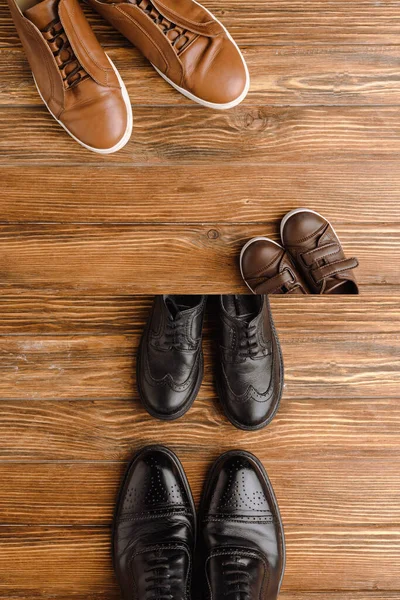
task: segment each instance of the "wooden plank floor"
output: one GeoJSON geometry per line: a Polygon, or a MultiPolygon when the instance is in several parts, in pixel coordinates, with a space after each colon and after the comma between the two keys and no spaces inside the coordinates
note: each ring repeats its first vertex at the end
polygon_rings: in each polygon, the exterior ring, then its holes
{"type": "Polygon", "coordinates": [[[86,7],[91,24],[126,82],[134,110],[133,138],[123,151],[108,157],[88,153],[73,142],[48,115],[38,96],[5,1],[0,0],[0,475],[0,600],[116,600],[119,596],[110,561],[110,530],[114,501],[122,473],[133,452],[147,442],[167,443],[182,458],[197,502],[207,468],[219,453],[234,446],[250,450],[263,460],[276,490],[286,528],[288,559],[282,600],[400,600],[400,69],[400,4],[398,0],[254,0],[251,4],[236,0],[203,0],[234,34],[248,62],[253,85],[244,103],[230,112],[213,112],[194,105],[171,89],[127,42],[86,7]],[[135,352],[154,293],[229,293],[246,291],[238,273],[238,252],[248,237],[262,234],[278,239],[279,220],[288,210],[305,205],[324,214],[334,223],[348,254],[359,257],[360,298],[272,298],[272,304],[285,358],[285,390],[280,412],[270,427],[254,434],[234,430],[221,413],[214,385],[216,298],[210,298],[205,333],[206,372],[200,395],[184,419],[166,425],[150,418],[140,405],[135,384],[135,352]]]}
{"type": "Polygon", "coordinates": [[[355,254],[362,263],[357,275],[364,294],[399,293],[400,216],[399,203],[400,100],[399,50],[400,10],[397,0],[377,3],[373,0],[254,1],[250,7],[237,0],[210,1],[207,5],[228,26],[243,49],[251,74],[251,91],[243,104],[230,112],[213,112],[193,104],[170,88],[127,41],[86,8],[90,21],[127,84],[134,111],[133,138],[123,151],[107,157],[87,152],[72,141],[50,117],[37,94],[5,2],[0,0],[0,175],[5,191],[0,198],[0,250],[3,257],[1,286],[13,289],[21,288],[128,294],[202,290],[209,293],[245,290],[236,269],[240,246],[252,235],[264,234],[277,238],[279,219],[290,209],[305,205],[322,212],[334,222],[349,255],[355,254]]]}
{"type": "Polygon", "coordinates": [[[308,298],[300,304],[293,298],[272,298],[272,305],[286,364],[285,390],[280,412],[270,427],[254,434],[234,430],[221,413],[213,383],[216,329],[215,298],[209,299],[204,345],[206,360],[205,378],[197,401],[184,419],[167,424],[153,420],[140,406],[134,380],[136,350],[152,297],[28,295],[4,295],[0,333],[1,403],[0,434],[0,476],[2,483],[0,498],[0,593],[2,598],[119,598],[110,561],[110,530],[114,501],[123,470],[133,451],[147,443],[162,442],[173,448],[183,461],[197,502],[207,468],[218,453],[235,446],[255,452],[266,465],[280,502],[287,538],[288,562],[282,597],[286,600],[393,600],[399,597],[400,541],[400,414],[398,394],[400,379],[400,301],[390,298],[308,298]]]}

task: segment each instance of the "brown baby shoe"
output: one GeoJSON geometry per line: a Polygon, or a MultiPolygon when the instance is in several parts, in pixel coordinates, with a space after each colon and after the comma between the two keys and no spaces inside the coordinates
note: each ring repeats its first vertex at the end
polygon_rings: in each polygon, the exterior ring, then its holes
{"type": "Polygon", "coordinates": [[[302,274],[312,294],[358,294],[359,290],[352,270],[358,266],[357,258],[346,258],[336,232],[328,221],[319,214],[309,209],[299,208],[288,213],[281,222],[281,241],[297,266],[297,270],[302,274]]]}
{"type": "Polygon", "coordinates": [[[242,276],[246,284],[253,293],[258,294],[307,294],[308,290],[301,275],[298,271],[291,258],[284,248],[269,238],[263,237],[256,237],[247,242],[241,251],[240,260],[240,268],[242,276]]]}

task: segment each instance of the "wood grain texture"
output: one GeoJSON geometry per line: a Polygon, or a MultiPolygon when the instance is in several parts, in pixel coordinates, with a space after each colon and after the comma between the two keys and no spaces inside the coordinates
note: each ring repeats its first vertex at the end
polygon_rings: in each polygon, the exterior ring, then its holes
{"type": "Polygon", "coordinates": [[[21,166],[0,166],[0,178],[3,192],[0,196],[0,223],[91,223],[95,224],[160,223],[238,223],[268,223],[278,233],[280,220],[286,212],[305,205],[326,216],[337,227],[352,224],[385,225],[399,223],[400,217],[398,191],[400,187],[400,170],[396,162],[387,163],[315,163],[300,165],[269,165],[267,169],[251,166],[241,168],[225,165],[142,167],[111,166],[93,167],[75,166],[71,175],[70,167],[24,166],[23,177],[18,176],[21,166]]]}
{"type": "MultiPolygon", "coordinates": [[[[0,568],[3,573],[2,590],[24,594],[49,594],[66,595],[72,588],[76,594],[114,592],[116,584],[112,572],[110,550],[110,530],[102,528],[83,528],[75,529],[59,527],[1,527],[0,532],[0,568]]],[[[398,589],[398,570],[400,566],[400,542],[398,529],[388,527],[382,528],[344,528],[339,531],[335,528],[323,527],[317,528],[288,526],[286,530],[288,561],[284,582],[284,590],[305,590],[309,591],[338,590],[357,590],[361,584],[365,590],[394,591],[398,589]],[[318,569],[309,568],[312,561],[319,565],[318,569]],[[379,568],[379,580],[375,577],[379,568]]]]}
{"type": "MultiPolygon", "coordinates": [[[[353,458],[344,465],[342,459],[322,458],[317,461],[305,458],[300,461],[294,458],[286,460],[270,459],[264,461],[278,499],[285,526],[327,526],[336,527],[349,526],[391,526],[400,523],[400,507],[398,501],[400,490],[400,456],[391,461],[371,458],[353,458]]],[[[126,468],[126,463],[103,463],[98,461],[90,463],[33,463],[0,463],[0,477],[3,485],[0,503],[0,525],[31,525],[110,526],[119,485],[126,468]]],[[[198,503],[210,459],[188,459],[184,453],[182,459],[196,501],[198,503]]],[[[260,459],[264,459],[265,453],[261,447],[257,454],[260,459]]]]}
{"type": "MultiPolygon", "coordinates": [[[[322,593],[317,592],[301,591],[292,592],[284,590],[280,592],[279,600],[398,600],[398,592],[389,592],[385,591],[377,592],[365,591],[360,593],[348,591],[336,592],[326,591],[322,593]]],[[[73,593],[73,600],[120,600],[120,593],[115,586],[114,590],[85,593],[84,595],[73,593]]],[[[50,593],[52,594],[40,595],[47,600],[71,600],[71,595],[58,594],[50,593]]],[[[2,600],[21,600],[21,596],[7,593],[2,595],[2,600]]],[[[32,599],[32,595],[29,597],[32,599]]]]}
{"type": "MultiPolygon", "coordinates": [[[[251,86],[245,105],[262,104],[266,106],[315,104],[320,105],[397,105],[400,91],[400,77],[398,71],[400,52],[399,46],[323,46],[308,45],[278,47],[270,46],[246,47],[242,48],[251,76],[251,86]]],[[[111,48],[107,53],[116,65],[127,88],[133,105],[194,105],[178,93],[161,78],[136,48],[111,48]]],[[[6,48],[0,48],[0,105],[11,106],[43,106],[37,91],[23,49],[17,46],[6,48]],[[13,69],[8,68],[12,63],[13,69]]]]}
{"type": "MultiPolygon", "coordinates": [[[[138,398],[134,378],[135,358],[140,334],[133,336],[120,334],[111,336],[88,335],[72,336],[0,336],[0,396],[9,399],[50,399],[67,400],[100,398],[112,400],[138,398]]],[[[298,332],[292,330],[289,334],[283,333],[280,337],[286,366],[285,399],[335,399],[352,397],[362,399],[370,397],[397,398],[400,379],[399,333],[383,334],[355,333],[343,340],[343,334],[325,334],[317,336],[306,331],[298,332]]],[[[214,354],[217,338],[217,333],[208,337],[204,344],[206,368],[201,397],[208,401],[217,397],[213,383],[216,358],[214,354]]]]}
{"type": "Polygon", "coordinates": [[[249,5],[240,0],[203,0],[228,27],[241,46],[250,69],[252,85],[244,104],[232,111],[219,114],[191,104],[162,81],[136,49],[85,6],[91,23],[125,80],[134,109],[134,137],[123,151],[107,158],[88,153],[67,137],[41,104],[5,1],[0,0],[0,565],[1,600],[117,600],[120,596],[112,572],[110,553],[111,520],[119,482],[132,453],[146,443],[165,443],[182,459],[197,502],[209,464],[223,451],[237,447],[254,452],[265,464],[278,497],[286,530],[288,563],[281,600],[398,600],[400,596],[400,299],[399,188],[400,113],[399,109],[400,9],[398,0],[256,0],[249,5]],[[292,208],[307,206],[329,217],[339,233],[348,256],[359,256],[360,298],[271,298],[286,367],[284,399],[272,425],[254,435],[233,429],[222,414],[214,385],[217,298],[209,299],[204,341],[206,372],[199,396],[186,417],[167,425],[151,418],[140,405],[135,383],[135,353],[151,303],[151,292],[245,292],[236,264],[241,245],[254,235],[277,236],[280,218],[292,208]]]}
{"type": "MultiPolygon", "coordinates": [[[[50,289],[54,291],[107,292],[128,294],[171,293],[244,293],[248,291],[241,278],[238,266],[239,251],[247,240],[259,234],[277,238],[277,228],[269,225],[230,226],[226,225],[204,226],[200,225],[118,226],[56,226],[40,225],[0,226],[0,249],[3,259],[1,270],[3,288],[13,286],[29,288],[33,290],[50,289]]],[[[361,266],[356,270],[359,284],[385,288],[399,284],[400,264],[400,227],[393,223],[384,227],[350,225],[336,228],[348,256],[357,256],[361,266]]]]}
{"type": "MultiPolygon", "coordinates": [[[[398,592],[389,592],[385,591],[377,592],[365,591],[361,592],[343,591],[339,592],[325,591],[323,593],[298,591],[293,592],[284,590],[280,592],[279,600],[398,600],[398,592]]],[[[115,587],[113,590],[90,592],[83,595],[74,593],[73,600],[120,600],[120,592],[115,587]]],[[[71,600],[71,595],[49,593],[51,594],[41,595],[46,600],[71,600]]],[[[2,600],[21,600],[21,595],[15,595],[6,591],[2,596],[2,600]]],[[[32,599],[32,594],[29,598],[32,599]]]]}
{"type": "MultiPolygon", "coordinates": [[[[251,9],[240,0],[225,0],[221,2],[214,0],[203,0],[205,6],[215,14],[230,31],[239,44],[272,44],[276,45],[291,44],[307,44],[311,42],[319,44],[345,43],[356,44],[397,44],[400,31],[400,22],[397,0],[387,0],[378,3],[374,0],[352,0],[351,4],[346,0],[298,0],[294,2],[287,0],[276,0],[266,3],[262,0],[255,0],[251,5],[251,9]]],[[[89,8],[84,8],[101,43],[106,46],[111,45],[129,44],[89,8]]],[[[1,0],[0,9],[0,27],[3,33],[1,45],[7,46],[19,43],[5,0],[1,0]]]]}
{"type": "Polygon", "coordinates": [[[218,159],[218,163],[259,164],[353,161],[389,161],[400,152],[400,115],[397,107],[316,107],[274,107],[241,105],[230,111],[213,111],[197,106],[184,107],[174,106],[164,107],[136,106],[131,140],[120,152],[105,156],[89,152],[72,140],[50,115],[45,107],[0,107],[0,165],[10,165],[16,162],[20,165],[45,164],[57,165],[77,163],[91,165],[117,164],[135,165],[188,164],[207,164],[218,159]]]}
{"type": "Polygon", "coordinates": [[[222,414],[216,397],[207,399],[201,393],[188,414],[168,426],[151,418],[136,400],[79,400],[66,402],[43,400],[36,402],[29,400],[2,400],[1,439],[0,460],[16,461],[35,460],[45,461],[54,460],[74,461],[89,460],[129,460],[132,452],[147,444],[160,443],[170,446],[181,456],[198,460],[210,460],[222,452],[234,448],[243,448],[257,454],[262,451],[267,462],[272,459],[288,460],[294,456],[300,461],[305,458],[318,460],[323,457],[340,458],[344,461],[356,458],[372,457],[393,460],[400,455],[400,411],[398,399],[361,398],[357,399],[314,399],[294,400],[284,397],[280,410],[272,425],[253,436],[234,430],[222,414]]]}
{"type": "MultiPolygon", "coordinates": [[[[0,296],[1,317],[0,322],[0,335],[28,334],[33,336],[40,335],[78,335],[131,334],[140,335],[146,321],[154,296],[106,295],[99,294],[93,295],[70,295],[41,291],[33,293],[29,290],[18,289],[13,293],[7,293],[3,290],[0,296]]],[[[315,340],[324,335],[339,334],[346,343],[351,343],[351,334],[388,334],[400,332],[400,303],[397,297],[383,296],[376,298],[371,297],[335,296],[330,297],[310,295],[302,299],[300,311],[298,299],[290,296],[271,296],[270,301],[276,326],[283,344],[289,338],[288,333],[301,338],[315,336],[315,340]]],[[[209,296],[206,312],[206,331],[211,340],[216,338],[217,332],[218,296],[209,296]],[[208,321],[214,321],[215,334],[209,330],[208,321]]]]}

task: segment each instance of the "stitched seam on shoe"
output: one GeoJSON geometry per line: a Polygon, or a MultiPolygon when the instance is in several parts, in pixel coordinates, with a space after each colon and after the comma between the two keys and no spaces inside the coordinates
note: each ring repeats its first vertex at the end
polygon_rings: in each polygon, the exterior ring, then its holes
{"type": "MultiPolygon", "coordinates": [[[[338,250],[331,252],[328,253],[316,260],[323,260],[330,257],[340,253],[341,249],[338,249],[338,250]]],[[[313,263],[310,265],[305,264],[306,267],[309,268],[313,268],[313,263]]],[[[316,268],[314,265],[314,269],[317,268],[321,268],[317,266],[316,265],[316,268]]],[[[335,263],[331,263],[329,264],[333,264],[335,263]]]]}
{"type": "Polygon", "coordinates": [[[329,225],[325,223],[326,224],[321,225],[321,227],[317,230],[308,236],[302,238],[293,243],[294,247],[300,243],[301,243],[313,238],[313,237],[321,232],[329,226],[329,225]]]}
{"type": "MultiPolygon", "coordinates": [[[[341,273],[351,270],[356,267],[349,267],[347,264],[345,267],[339,268],[330,273],[326,275],[323,275],[317,280],[314,281],[318,284],[322,282],[326,279],[335,275],[341,273]]],[[[340,263],[343,259],[341,259],[341,260],[330,263],[325,267],[330,267],[340,263]]],[[[323,271],[324,267],[318,267],[319,270],[323,271]]],[[[348,260],[349,259],[344,259],[344,260],[348,260]]]]}
{"type": "Polygon", "coordinates": [[[262,267],[256,271],[250,273],[247,278],[249,279],[254,278],[259,276],[267,269],[276,261],[276,257],[262,267]]]}
{"type": "MultiPolygon", "coordinates": [[[[263,276],[268,282],[273,281],[273,280],[278,278],[283,275],[285,270],[290,270],[286,267],[281,271],[279,272],[275,275],[271,277],[263,276]]],[[[261,277],[261,275],[256,276],[258,277],[250,277],[247,279],[260,279],[261,277]]],[[[287,282],[290,283],[295,283],[295,281],[291,282],[287,282]]],[[[276,287],[280,287],[282,286],[278,286],[276,287]]]]}
{"type": "Polygon", "coordinates": [[[205,523],[212,522],[225,522],[246,523],[250,523],[248,522],[254,523],[254,522],[258,524],[270,524],[275,522],[275,519],[271,517],[272,518],[266,519],[257,519],[257,522],[253,519],[249,518],[231,518],[233,517],[225,518],[210,517],[205,519],[204,520],[205,523]]]}
{"type": "Polygon", "coordinates": [[[120,516],[118,519],[119,522],[129,521],[132,522],[137,521],[148,520],[146,519],[153,520],[159,518],[169,517],[174,516],[188,516],[192,515],[192,511],[188,508],[180,511],[176,511],[172,510],[163,512],[155,513],[138,513],[134,515],[130,516],[125,516],[120,516]]]}
{"type": "Polygon", "coordinates": [[[228,391],[232,396],[232,398],[235,402],[246,403],[252,401],[262,403],[267,402],[270,398],[273,392],[272,387],[274,382],[272,377],[269,385],[267,389],[264,393],[260,393],[250,384],[247,389],[243,394],[239,395],[234,392],[231,387],[223,365],[222,366],[222,371],[226,384],[228,391]],[[258,400],[252,397],[251,392],[253,391],[258,396],[262,397],[264,400],[258,400]]]}
{"type": "Polygon", "coordinates": [[[334,245],[337,249],[334,251],[332,251],[328,254],[326,256],[337,253],[341,250],[341,245],[336,242],[329,242],[328,244],[321,246],[317,246],[317,247],[304,252],[303,254],[307,254],[311,255],[318,252],[325,247],[331,246],[334,245]]]}
{"type": "MultiPolygon", "coordinates": [[[[236,514],[236,517],[233,513],[219,512],[217,514],[209,513],[207,517],[204,518],[208,519],[210,517],[218,519],[218,518],[239,518],[244,519],[248,518],[251,519],[258,518],[256,514],[255,516],[249,515],[242,515],[239,513],[236,514]]],[[[274,516],[272,511],[259,508],[252,508],[251,511],[260,513],[259,517],[265,517],[265,518],[274,516]]]]}
{"type": "Polygon", "coordinates": [[[151,375],[150,368],[145,367],[149,364],[149,360],[147,354],[147,350],[148,349],[144,348],[146,365],[144,365],[145,369],[145,376],[147,379],[147,375],[151,379],[150,384],[156,386],[163,386],[167,384],[176,391],[185,391],[191,384],[197,375],[195,370],[199,363],[201,358],[201,353],[199,352],[190,374],[188,378],[181,384],[176,384],[173,379],[170,373],[168,373],[161,379],[156,379],[151,375]]]}

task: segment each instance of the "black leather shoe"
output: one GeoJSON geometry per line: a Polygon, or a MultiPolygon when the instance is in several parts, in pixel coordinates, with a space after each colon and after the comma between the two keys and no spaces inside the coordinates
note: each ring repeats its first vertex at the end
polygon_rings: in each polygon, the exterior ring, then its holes
{"type": "Polygon", "coordinates": [[[137,380],[140,398],[147,411],[153,416],[165,420],[172,420],[180,417],[190,408],[198,393],[203,375],[203,357],[201,343],[203,321],[206,303],[206,296],[163,295],[155,297],[151,314],[143,335],[139,349],[137,365],[137,380]]]}
{"type": "Polygon", "coordinates": [[[121,489],[114,519],[113,534],[113,553],[114,567],[124,600],[154,600],[162,598],[190,599],[190,587],[195,539],[195,509],[190,488],[181,464],[173,452],[161,446],[149,446],[141,450],[134,458],[128,470],[121,489]]]}
{"type": "Polygon", "coordinates": [[[283,388],[283,361],[278,338],[275,330],[268,298],[261,295],[228,295],[220,297],[221,334],[220,353],[220,364],[217,370],[217,389],[226,416],[236,427],[246,430],[257,430],[269,424],[278,410],[283,388]]]}
{"type": "Polygon", "coordinates": [[[239,597],[244,600],[276,600],[283,578],[285,563],[285,547],[283,527],[276,498],[266,473],[260,461],[250,453],[242,451],[231,451],[222,455],[214,464],[208,476],[203,495],[199,518],[199,535],[200,555],[205,582],[205,586],[209,591],[209,596],[214,600],[235,600],[239,597]]]}

